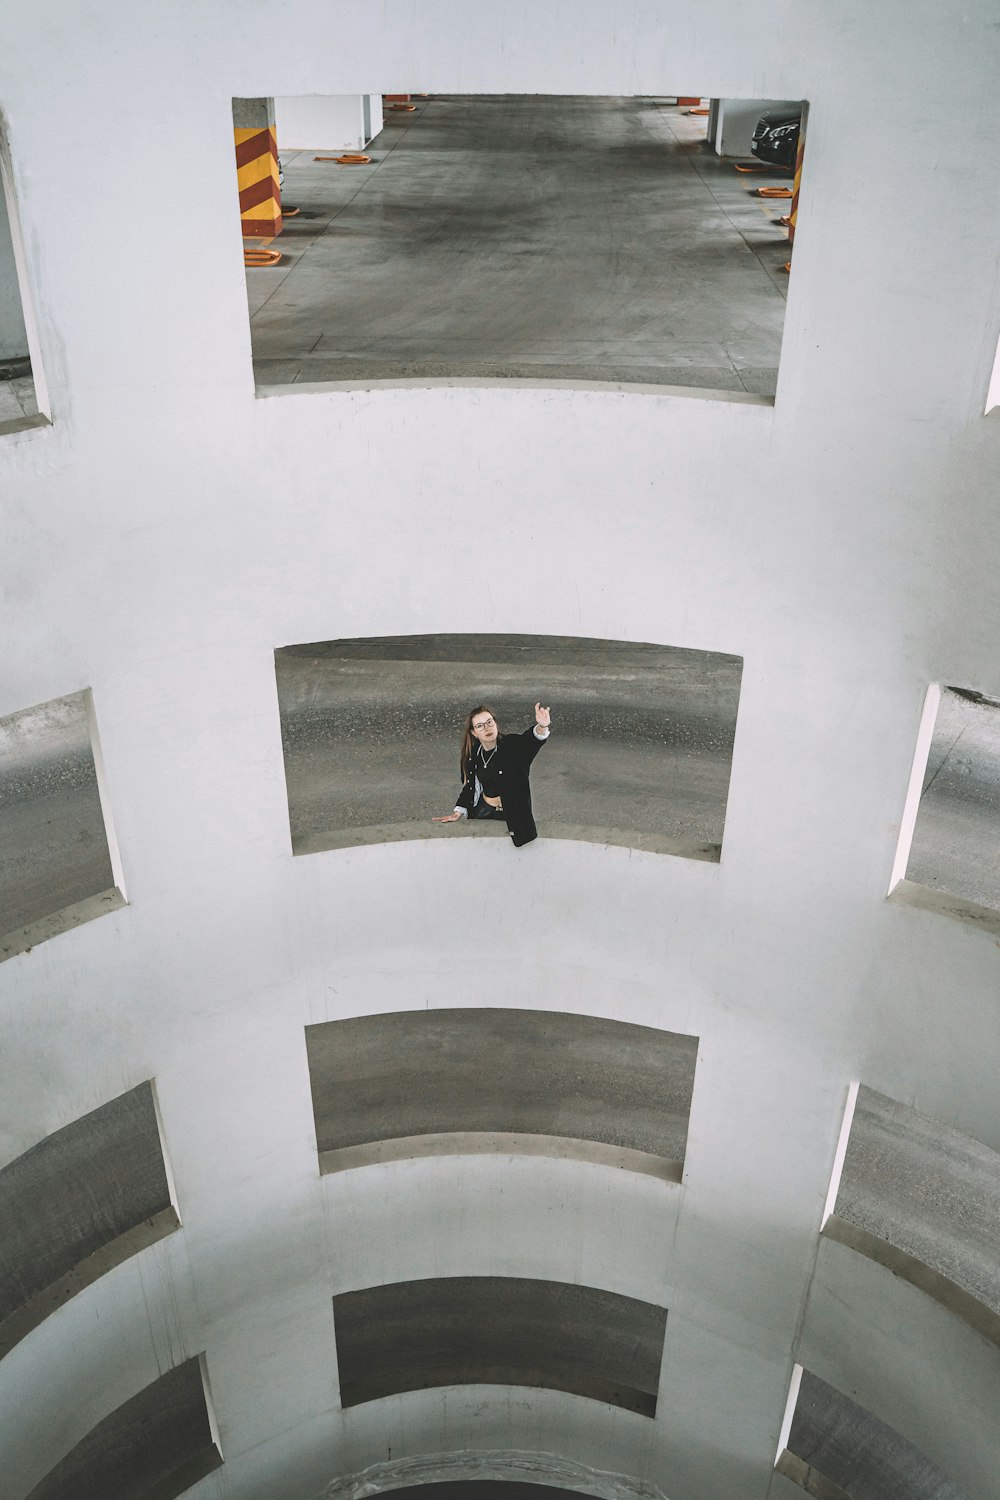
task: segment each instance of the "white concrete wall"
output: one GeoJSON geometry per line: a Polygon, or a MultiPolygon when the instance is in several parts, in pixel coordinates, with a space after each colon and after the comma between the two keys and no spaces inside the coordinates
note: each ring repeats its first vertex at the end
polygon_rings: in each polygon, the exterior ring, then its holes
{"type": "Polygon", "coordinates": [[[364,95],[321,96],[311,95],[275,97],[277,136],[279,151],[315,148],[326,150],[358,149],[366,144],[364,95]]]}
{"type": "MultiPolygon", "coordinates": [[[[1,571],[7,598],[0,714],[92,685],[131,906],[0,966],[2,1159],[145,1077],[155,1075],[185,1228],[75,1298],[0,1364],[0,1449],[16,1500],[107,1410],[180,1357],[206,1349],[226,1465],[198,1494],[235,1500],[317,1496],[331,1479],[385,1458],[464,1447],[539,1448],[655,1483],[673,1500],[764,1500],[848,1081],[857,1076],[1000,1149],[998,955],[988,936],[884,901],[925,684],[959,681],[999,694],[1000,425],[982,416],[999,326],[999,42],[993,0],[970,0],[959,17],[928,1],[790,8],[777,34],[738,0],[705,0],[697,20],[680,0],[578,1],[390,0],[379,17],[302,0],[262,0],[247,23],[237,0],[182,0],[168,15],[115,0],[81,12],[22,8],[6,29],[0,68],[56,420],[52,429],[0,438],[1,571]],[[231,97],[363,92],[372,78],[414,80],[431,91],[658,93],[696,81],[715,96],[809,97],[811,135],[775,408],[669,395],[451,388],[254,397],[232,154],[231,97]],[[746,662],[722,866],[545,840],[517,855],[500,840],[400,844],[291,859],[271,653],[275,645],[348,635],[441,630],[546,632],[656,641],[742,653],[746,662]],[[583,1164],[477,1159],[407,1163],[318,1178],[302,1026],[369,1009],[468,1001],[471,978],[479,1001],[610,1013],[701,1035],[685,1184],[678,1189],[583,1164]],[[658,1422],[547,1392],[430,1392],[339,1412],[330,1295],[375,1278],[483,1270],[587,1280],[670,1307],[658,1422]],[[93,224],[93,180],[65,169],[66,125],[82,121],[101,144],[101,223],[126,224],[142,255],[112,256],[93,224]],[[856,212],[875,89],[892,128],[880,141],[878,213],[856,212]],[[196,263],[163,230],[163,190],[184,161],[184,213],[199,227],[196,263]],[[468,499],[505,507],[487,565],[460,522],[468,499]],[[977,99],[977,151],[940,153],[958,95],[977,99]],[[961,276],[955,276],[956,224],[942,200],[961,201],[961,276]]],[[[932,1319],[904,1317],[878,1332],[883,1381],[864,1398],[886,1420],[904,1406],[939,1453],[970,1413],[936,1373],[932,1319]]],[[[866,1367],[866,1322],[845,1315],[819,1374],[832,1379],[866,1367]]],[[[966,1453],[963,1480],[996,1497],[1000,1444],[995,1427],[966,1453]]]]}
{"type": "Polygon", "coordinates": [[[714,142],[718,154],[722,156],[749,157],[753,132],[761,115],[770,111],[788,108],[798,104],[799,100],[742,99],[726,98],[718,100],[718,109],[715,123],[714,142]]]}
{"type": "Polygon", "coordinates": [[[363,95],[365,139],[366,144],[380,133],[384,125],[384,109],[383,96],[379,94],[363,95]]]}

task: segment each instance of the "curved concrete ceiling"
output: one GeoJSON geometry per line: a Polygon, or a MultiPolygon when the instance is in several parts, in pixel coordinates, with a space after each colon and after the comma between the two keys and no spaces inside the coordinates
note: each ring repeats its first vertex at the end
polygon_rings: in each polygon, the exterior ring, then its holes
{"type": "MultiPolygon", "coordinates": [[[[106,1418],[187,1358],[205,1350],[226,1465],[198,1483],[205,1500],[319,1500],[350,1480],[352,1500],[412,1482],[461,1477],[549,1482],[609,1500],[794,1500],[773,1459],[794,1359],[915,1447],[972,1500],[1000,1500],[998,1349],[918,1287],[819,1232],[850,1079],[999,1150],[997,952],[991,933],[884,900],[926,684],[967,683],[998,696],[997,413],[982,415],[995,349],[1000,36],[992,0],[961,7],[785,6],[776,28],[739,1],[550,5],[394,0],[388,8],[187,0],[170,9],[103,0],[94,5],[13,7],[0,51],[0,166],[23,232],[22,276],[51,390],[51,426],[0,435],[3,716],[92,687],[131,904],[0,964],[0,1162],[13,1163],[71,1122],[155,1078],[185,1226],[119,1263],[39,1324],[0,1361],[0,1485],[22,1500],[106,1418]],[[255,396],[237,208],[230,99],[273,87],[305,98],[372,85],[436,89],[600,98],[599,166],[566,210],[560,247],[535,245],[529,203],[502,202],[536,271],[548,257],[568,299],[578,258],[597,248],[640,340],[658,287],[635,286],[619,114],[668,118],[642,161],[670,148],[681,197],[663,209],[654,271],[665,282],[679,256],[707,299],[734,267],[768,278],[754,244],[781,231],[664,87],[716,87],[810,100],[810,142],[788,296],[776,402],[475,382],[255,396]],[[456,1004],[601,1016],[700,1040],[682,1188],[591,1161],[507,1154],[406,1159],[320,1174],[303,1028],[456,1004]],[[519,1280],[608,1290],[670,1315],[652,1418],[548,1386],[434,1385],[341,1407],[333,1298],[427,1279],[519,1280]],[[391,692],[352,699],[372,760],[334,786],[302,695],[303,850],[333,835],[344,847],[293,860],[275,680],[276,643],[384,640],[447,630],[488,644],[478,661],[354,661],[391,692]],[[510,691],[503,713],[530,711],[540,670],[552,684],[556,728],[534,779],[542,837],[523,858],[497,839],[427,825],[455,793],[456,723],[472,679],[510,691]],[[535,664],[518,678],[489,645],[518,630],[564,641],[667,642],[743,660],[731,772],[715,751],[731,719],[697,722],[700,688],[674,718],[611,673],[605,700],[580,662],[535,664]],[[857,163],[871,160],[877,121],[876,211],[858,213],[857,163]],[[392,754],[411,737],[430,752],[416,779],[392,754]],[[435,689],[407,698],[405,681],[434,671],[435,689]],[[348,792],[358,820],[328,816],[348,792]]],[[[477,170],[452,138],[385,226],[416,267],[437,236],[463,236],[447,173],[477,170]]],[[[560,185],[555,135],[533,142],[512,110],[505,147],[537,198],[560,185]]],[[[966,1200],[936,1171],[925,1182],[941,1206],[966,1200]]],[[[736,378],[756,334],[744,325],[728,358],[736,378]]],[[[332,696],[318,692],[315,731],[333,729],[332,696]]],[[[584,1373],[607,1376],[603,1343],[584,1373]]],[[[345,224],[325,236],[334,267],[345,224]]]]}
{"type": "Polygon", "coordinates": [[[698,1040],[606,1018],[553,1012],[483,1007],[396,1012],[323,1023],[305,1028],[320,1169],[328,1172],[396,1158],[489,1151],[579,1157],[679,1182],[682,1175],[698,1040]]]}

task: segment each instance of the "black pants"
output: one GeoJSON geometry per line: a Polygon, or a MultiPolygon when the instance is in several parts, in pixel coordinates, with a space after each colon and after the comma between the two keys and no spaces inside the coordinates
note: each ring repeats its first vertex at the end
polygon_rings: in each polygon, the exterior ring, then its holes
{"type": "Polygon", "coordinates": [[[479,801],[471,810],[468,815],[472,819],[491,819],[505,821],[505,816],[502,810],[493,807],[486,803],[485,799],[481,797],[479,801]]]}

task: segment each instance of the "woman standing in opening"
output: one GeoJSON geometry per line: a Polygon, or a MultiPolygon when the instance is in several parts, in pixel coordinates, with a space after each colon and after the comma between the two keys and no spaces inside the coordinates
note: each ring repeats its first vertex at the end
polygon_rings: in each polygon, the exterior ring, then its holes
{"type": "Polygon", "coordinates": [[[520,734],[501,735],[495,714],[487,705],[480,705],[471,711],[466,720],[460,760],[463,788],[452,813],[434,818],[435,822],[454,822],[466,817],[505,820],[515,847],[529,843],[538,836],[531,808],[529,777],[531,763],[550,733],[550,709],[535,703],[535,725],[520,734]]]}

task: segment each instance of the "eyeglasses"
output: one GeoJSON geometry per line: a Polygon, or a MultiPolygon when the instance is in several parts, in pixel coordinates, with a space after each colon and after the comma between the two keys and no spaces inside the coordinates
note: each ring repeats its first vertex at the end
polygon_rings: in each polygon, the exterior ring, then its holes
{"type": "Polygon", "coordinates": [[[495,720],[491,717],[477,723],[475,721],[472,725],[472,730],[484,730],[489,728],[495,724],[495,720]]]}

